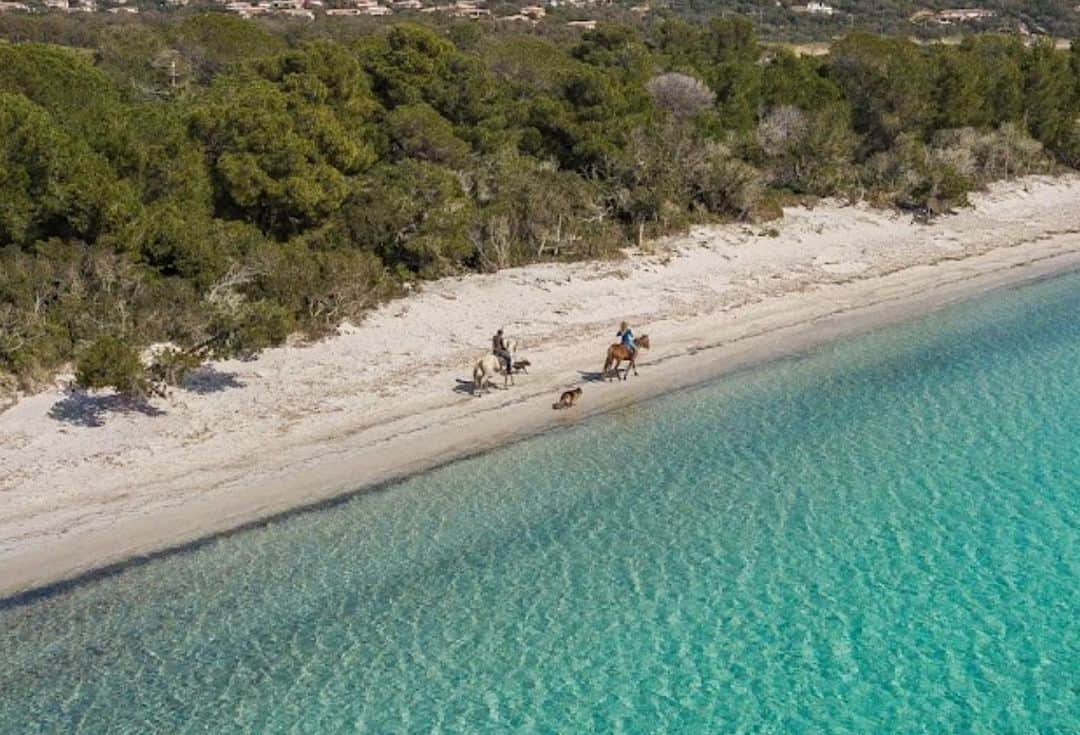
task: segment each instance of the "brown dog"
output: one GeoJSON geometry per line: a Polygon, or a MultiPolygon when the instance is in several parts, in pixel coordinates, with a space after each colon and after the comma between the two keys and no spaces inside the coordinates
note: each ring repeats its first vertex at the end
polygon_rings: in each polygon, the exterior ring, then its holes
{"type": "Polygon", "coordinates": [[[559,401],[553,404],[553,409],[557,410],[564,408],[570,408],[575,404],[582,394],[582,388],[576,386],[576,388],[563,392],[560,397],[559,401]]]}
{"type": "Polygon", "coordinates": [[[528,374],[528,368],[531,364],[530,360],[523,359],[513,362],[512,367],[512,372],[520,372],[528,374]]]}

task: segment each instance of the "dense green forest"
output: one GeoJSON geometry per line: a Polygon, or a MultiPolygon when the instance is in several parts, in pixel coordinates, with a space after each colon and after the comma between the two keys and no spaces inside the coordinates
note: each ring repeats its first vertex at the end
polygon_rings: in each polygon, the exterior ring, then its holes
{"type": "Polygon", "coordinates": [[[760,46],[750,22],[730,16],[694,25],[671,18],[640,28],[611,24],[565,39],[482,31],[470,23],[437,29],[406,23],[339,31],[334,37],[261,25],[214,13],[144,23],[61,28],[71,46],[23,40],[37,32],[60,41],[60,31],[23,21],[0,47],[0,385],[30,389],[74,359],[79,383],[143,394],[208,358],[252,354],[297,332],[318,334],[427,278],[544,260],[608,257],[636,239],[676,231],[693,222],[776,217],[783,202],[826,195],[933,211],[964,203],[966,193],[992,179],[1080,165],[1080,46],[1068,52],[999,35],[972,36],[952,47],[856,33],[835,41],[826,57],[799,57],[781,48],[760,46]],[[166,341],[147,367],[139,352],[166,341]]]}

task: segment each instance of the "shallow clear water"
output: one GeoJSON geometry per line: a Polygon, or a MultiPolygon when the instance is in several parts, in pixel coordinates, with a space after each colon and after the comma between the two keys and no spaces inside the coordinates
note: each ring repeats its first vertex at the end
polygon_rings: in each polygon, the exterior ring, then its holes
{"type": "Polygon", "coordinates": [[[1080,274],[991,295],[913,323],[845,341],[464,461],[342,504],[220,540],[27,605],[0,610],[0,732],[65,732],[435,732],[1074,733],[1080,731],[1080,274]]]}

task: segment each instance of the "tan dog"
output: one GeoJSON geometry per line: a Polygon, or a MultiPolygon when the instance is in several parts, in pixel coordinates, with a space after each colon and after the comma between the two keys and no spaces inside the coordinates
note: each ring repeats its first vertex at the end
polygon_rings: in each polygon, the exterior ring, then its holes
{"type": "Polygon", "coordinates": [[[559,401],[553,404],[553,409],[557,410],[560,409],[573,407],[582,394],[582,388],[576,386],[576,388],[563,392],[560,397],[559,401]]]}

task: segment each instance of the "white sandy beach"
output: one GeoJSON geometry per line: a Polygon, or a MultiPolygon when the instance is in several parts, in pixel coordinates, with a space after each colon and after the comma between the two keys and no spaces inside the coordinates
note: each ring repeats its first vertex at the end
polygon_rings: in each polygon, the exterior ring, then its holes
{"type": "Polygon", "coordinates": [[[987,289],[1080,267],[1080,177],[1028,179],[999,185],[973,198],[973,207],[923,226],[908,215],[826,202],[812,209],[790,208],[779,223],[698,228],[615,262],[540,265],[425,284],[420,293],[388,304],[362,323],[314,345],[269,350],[255,361],[214,363],[167,399],[154,400],[152,412],[123,412],[112,396],[67,394],[62,387],[23,398],[0,414],[0,597],[226,530],[411,472],[506,441],[829,339],[914,315],[987,289]],[[491,333],[500,325],[523,344],[518,353],[533,363],[514,388],[475,398],[469,394],[472,364],[489,346],[491,333]],[[592,381],[623,317],[654,343],[640,360],[641,377],[611,384],[592,381]],[[575,384],[585,388],[581,406],[566,412],[550,410],[560,391],[575,384]]]}

